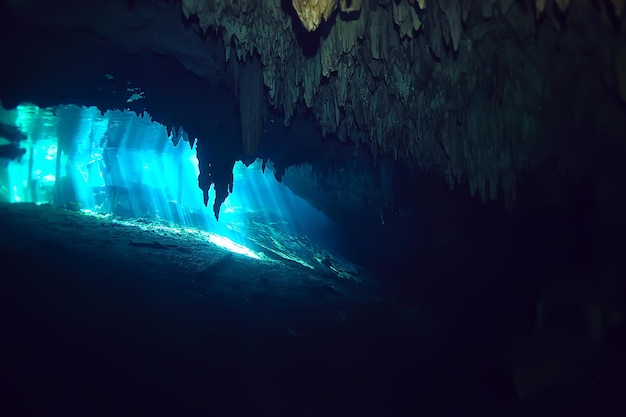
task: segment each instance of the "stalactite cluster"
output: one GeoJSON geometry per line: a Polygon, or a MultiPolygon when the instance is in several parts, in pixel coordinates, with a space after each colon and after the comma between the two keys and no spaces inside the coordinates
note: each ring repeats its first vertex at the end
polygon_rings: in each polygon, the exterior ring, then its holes
{"type": "Polygon", "coordinates": [[[203,30],[212,30],[223,36],[227,59],[235,57],[242,61],[258,53],[270,105],[284,113],[284,120],[287,125],[299,105],[312,110],[324,134],[336,134],[340,140],[367,147],[374,156],[387,155],[408,161],[425,170],[439,170],[451,185],[465,180],[473,193],[479,193],[484,199],[495,198],[502,192],[509,201],[515,197],[518,174],[548,153],[556,151],[542,130],[550,117],[559,117],[563,112],[550,112],[559,75],[551,72],[551,61],[559,59],[574,65],[568,54],[580,48],[590,48],[591,55],[567,81],[572,82],[603,73],[607,84],[626,100],[626,62],[625,37],[622,29],[623,1],[598,2],[599,7],[585,0],[562,1],[464,0],[383,0],[376,1],[292,0],[297,20],[292,19],[279,0],[260,2],[245,0],[227,1],[183,0],[183,10],[186,16],[196,14],[203,30]],[[320,31],[319,39],[313,53],[306,54],[299,45],[295,26],[300,24],[308,31],[320,31]]]}

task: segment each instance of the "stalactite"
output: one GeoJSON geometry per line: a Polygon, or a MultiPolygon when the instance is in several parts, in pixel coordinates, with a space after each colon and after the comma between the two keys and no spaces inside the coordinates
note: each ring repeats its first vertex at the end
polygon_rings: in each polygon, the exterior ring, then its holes
{"type": "MultiPolygon", "coordinates": [[[[525,0],[391,0],[385,1],[291,0],[297,16],[308,31],[315,31],[324,22],[324,30],[319,33],[319,46],[309,54],[304,52],[280,0],[261,2],[239,0],[232,4],[224,0],[183,0],[184,15],[197,14],[203,29],[210,28],[223,35],[233,57],[247,57],[258,53],[270,104],[283,112],[287,125],[299,102],[311,110],[324,133],[337,132],[341,140],[365,144],[375,156],[398,155],[425,170],[441,169],[452,186],[466,177],[473,190],[491,199],[502,189],[507,199],[515,193],[515,175],[535,163],[538,155],[546,153],[546,142],[539,139],[538,109],[543,109],[550,93],[545,86],[545,77],[554,77],[546,65],[552,58],[544,54],[550,49],[536,44],[537,31],[544,31],[543,42],[559,43],[572,52],[580,47],[593,50],[601,38],[586,41],[588,45],[575,45],[576,39],[566,33],[568,25],[584,27],[586,31],[620,38],[603,44],[608,51],[594,70],[600,67],[607,86],[626,102],[625,53],[619,48],[623,40],[623,0],[610,0],[593,9],[586,2],[525,0]],[[448,127],[447,151],[442,146],[436,134],[442,122],[448,127]],[[613,30],[619,21],[622,25],[619,34],[613,30]],[[558,33],[549,25],[560,22],[558,33]],[[503,38],[502,30],[512,31],[503,38]]],[[[590,65],[579,73],[593,77],[590,65]]]]}
{"type": "Polygon", "coordinates": [[[263,123],[264,108],[265,104],[263,77],[260,61],[256,56],[242,64],[239,73],[239,98],[243,145],[244,149],[244,154],[248,156],[254,156],[258,146],[258,142],[263,123]]]}

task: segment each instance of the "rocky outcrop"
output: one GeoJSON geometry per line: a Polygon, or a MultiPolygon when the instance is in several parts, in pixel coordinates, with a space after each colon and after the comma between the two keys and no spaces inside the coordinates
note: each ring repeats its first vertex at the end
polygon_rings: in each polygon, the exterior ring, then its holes
{"type": "MultiPolygon", "coordinates": [[[[626,115],[626,45],[624,1],[616,0],[591,1],[583,0],[479,0],[297,0],[289,1],[219,0],[184,0],[175,4],[154,0],[138,0],[128,3],[120,0],[88,6],[75,3],[12,2],[5,7],[34,25],[53,27],[69,36],[93,36],[95,45],[105,38],[132,53],[148,51],[178,60],[189,72],[231,89],[239,97],[240,135],[235,135],[243,154],[252,159],[260,145],[258,136],[270,112],[281,112],[284,124],[289,126],[296,113],[310,114],[323,134],[368,151],[376,162],[383,155],[423,170],[438,173],[451,187],[461,183],[486,200],[501,197],[513,202],[523,172],[554,157],[565,175],[580,175],[580,170],[593,170],[587,162],[589,145],[606,144],[613,149],[626,149],[621,121],[626,115]],[[178,15],[182,10],[186,27],[178,15]]],[[[185,112],[175,124],[190,132],[183,120],[198,112],[185,112]]],[[[201,141],[209,133],[194,131],[201,141]]]]}
{"type": "Polygon", "coordinates": [[[229,58],[234,53],[240,61],[253,54],[259,54],[271,105],[282,112],[287,124],[298,106],[312,110],[324,134],[336,134],[340,140],[367,147],[375,157],[386,155],[412,162],[424,170],[439,170],[451,186],[466,181],[472,193],[478,193],[485,199],[495,199],[501,192],[509,200],[514,199],[520,173],[552,154],[566,159],[571,150],[553,136],[559,124],[568,123],[573,111],[585,113],[588,101],[601,99],[616,108],[620,105],[610,91],[604,98],[598,93],[607,87],[625,98],[624,60],[623,1],[601,2],[596,6],[588,1],[540,1],[484,0],[477,2],[458,0],[396,0],[353,2],[293,0],[293,17],[277,2],[184,0],[183,9],[186,16],[197,15],[202,28],[222,34],[229,58]],[[299,36],[299,25],[315,35],[299,36]],[[604,77],[604,85],[589,80],[604,77]]]}

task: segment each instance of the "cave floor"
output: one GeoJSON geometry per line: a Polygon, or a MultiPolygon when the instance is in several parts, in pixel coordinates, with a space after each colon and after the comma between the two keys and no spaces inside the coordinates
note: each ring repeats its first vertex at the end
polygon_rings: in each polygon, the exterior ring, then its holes
{"type": "Polygon", "coordinates": [[[120,415],[311,416],[454,415],[469,411],[489,415],[507,415],[516,403],[511,370],[483,348],[485,341],[466,336],[472,332],[450,332],[421,310],[381,298],[378,287],[363,269],[312,244],[272,231],[260,223],[247,242],[258,259],[228,251],[211,243],[220,240],[194,229],[184,230],[159,221],[96,215],[45,205],[0,203],[1,304],[4,353],[0,368],[10,415],[120,415]]]}
{"type": "MultiPolygon", "coordinates": [[[[288,307],[293,321],[301,313],[306,315],[306,309],[313,309],[316,322],[323,316],[332,320],[345,320],[345,309],[359,303],[370,301],[377,294],[374,282],[363,269],[301,237],[295,237],[277,228],[268,227],[261,221],[246,221],[245,247],[215,232],[209,233],[196,228],[182,227],[163,221],[145,218],[133,219],[87,212],[73,211],[51,205],[19,204],[0,204],[3,231],[0,244],[29,258],[24,265],[15,264],[16,271],[35,262],[43,269],[59,269],[85,284],[102,280],[113,285],[136,286],[137,295],[151,287],[177,292],[188,305],[180,306],[188,309],[199,303],[211,304],[224,302],[243,311],[241,321],[254,320],[256,325],[283,326],[280,317],[285,317],[283,309],[288,307]],[[261,317],[253,310],[260,305],[265,313],[271,310],[277,313],[274,317],[261,317]]],[[[45,273],[47,279],[60,280],[51,273],[45,273]]],[[[154,299],[156,308],[160,308],[158,299],[154,299]]]]}
{"type": "MultiPolygon", "coordinates": [[[[224,239],[192,228],[181,228],[155,219],[128,219],[46,205],[0,203],[0,245],[2,256],[4,326],[12,361],[9,367],[11,389],[23,415],[62,410],[67,414],[96,415],[155,412],[170,415],[192,415],[197,411],[240,416],[250,411],[280,414],[316,415],[336,402],[334,395],[352,396],[366,388],[367,377],[356,385],[363,385],[354,392],[351,371],[355,357],[362,365],[370,354],[351,341],[354,316],[369,315],[367,306],[380,304],[375,284],[363,269],[307,241],[270,230],[267,224],[247,222],[249,255],[232,252],[215,244],[224,239]]],[[[367,373],[366,366],[357,373],[367,373]]]]}

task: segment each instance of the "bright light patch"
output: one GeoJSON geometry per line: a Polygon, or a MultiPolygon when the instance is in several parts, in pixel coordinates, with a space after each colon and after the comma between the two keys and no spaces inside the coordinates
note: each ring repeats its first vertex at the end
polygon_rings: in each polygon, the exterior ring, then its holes
{"type": "Polygon", "coordinates": [[[236,243],[226,237],[213,234],[210,234],[209,241],[216,245],[228,250],[231,252],[240,254],[256,259],[261,259],[258,255],[246,247],[242,245],[236,243]]]}
{"type": "Polygon", "coordinates": [[[17,191],[17,187],[15,185],[13,188],[13,200],[16,202],[21,202],[21,198],[18,193],[17,191]]]}
{"type": "MultiPolygon", "coordinates": [[[[187,236],[202,240],[207,240],[213,244],[234,253],[240,254],[258,260],[269,260],[261,254],[258,254],[245,246],[234,242],[226,237],[212,233],[194,229],[175,226],[171,226],[142,221],[129,220],[111,219],[110,222],[130,227],[136,227],[146,231],[157,231],[166,235],[171,234],[187,236]]],[[[102,216],[100,213],[84,209],[80,211],[85,215],[94,216],[102,216]]]]}

